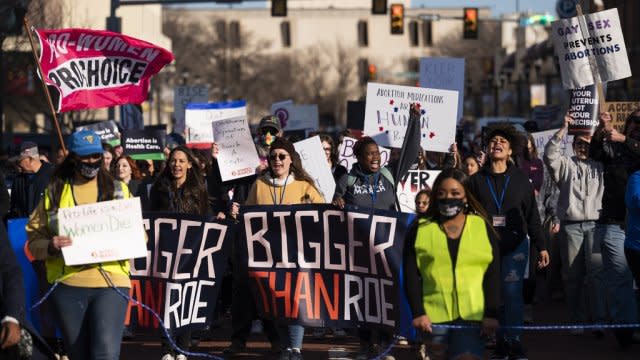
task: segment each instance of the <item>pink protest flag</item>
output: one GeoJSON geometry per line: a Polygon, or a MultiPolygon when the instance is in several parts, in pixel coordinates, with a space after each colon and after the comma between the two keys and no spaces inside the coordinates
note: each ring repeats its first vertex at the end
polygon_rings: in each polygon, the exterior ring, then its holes
{"type": "Polygon", "coordinates": [[[107,31],[84,29],[69,29],[49,30],[35,29],[41,48],[39,59],[46,83],[57,89],[58,99],[56,106],[58,112],[105,107],[126,104],[139,104],[146,100],[151,78],[174,59],[173,54],[165,49],[144,41],[120,34],[107,31]]]}

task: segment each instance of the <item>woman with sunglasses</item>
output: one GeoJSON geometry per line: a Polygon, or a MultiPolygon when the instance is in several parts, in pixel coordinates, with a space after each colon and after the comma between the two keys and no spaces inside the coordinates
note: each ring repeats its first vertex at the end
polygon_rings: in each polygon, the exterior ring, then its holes
{"type": "Polygon", "coordinates": [[[57,216],[58,209],[117,199],[125,199],[130,197],[130,193],[126,185],[120,181],[114,180],[103,165],[103,149],[98,135],[91,131],[79,131],[70,136],[69,147],[70,153],[56,169],[41,201],[30,217],[27,227],[28,245],[30,252],[36,259],[45,261],[48,283],[60,282],[51,295],[50,299],[53,307],[57,325],[60,329],[70,359],[101,359],[118,360],[119,356],[127,303],[111,286],[117,287],[122,293],[128,293],[131,286],[129,276],[129,261],[125,260],[79,266],[66,266],[60,250],[74,242],[72,238],[58,235],[57,216]]]}
{"type": "MultiPolygon", "coordinates": [[[[205,186],[200,165],[191,151],[182,144],[170,151],[167,164],[152,187],[150,194],[150,211],[158,211],[192,214],[204,216],[212,214],[208,204],[208,196],[205,186]]],[[[171,347],[167,338],[162,337],[163,360],[186,360],[186,355],[178,354],[171,347]]],[[[191,331],[186,331],[177,336],[176,343],[181,350],[189,351],[191,339],[191,331]]]]}
{"type": "MultiPolygon", "coordinates": [[[[269,166],[265,174],[258,178],[252,187],[247,198],[246,205],[288,205],[310,203],[321,204],[325,200],[315,186],[313,180],[302,167],[301,160],[292,143],[282,138],[278,138],[270,145],[269,166]]],[[[302,359],[301,351],[304,333],[304,327],[300,325],[278,325],[282,350],[280,360],[295,360],[302,359]]]]}

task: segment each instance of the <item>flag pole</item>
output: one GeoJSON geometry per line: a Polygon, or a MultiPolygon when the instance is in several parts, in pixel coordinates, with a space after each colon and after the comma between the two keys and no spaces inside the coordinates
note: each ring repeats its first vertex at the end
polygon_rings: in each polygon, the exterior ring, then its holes
{"type": "Polygon", "coordinates": [[[33,37],[28,22],[27,18],[25,16],[24,21],[24,26],[28,36],[31,46],[33,56],[39,72],[42,86],[47,99],[50,110],[53,117],[54,124],[56,129],[59,142],[62,149],[66,154],[67,151],[62,135],[61,129],[57,118],[57,114],[54,107],[49,91],[45,82],[45,76],[43,71],[35,49],[35,45],[33,37]]]}

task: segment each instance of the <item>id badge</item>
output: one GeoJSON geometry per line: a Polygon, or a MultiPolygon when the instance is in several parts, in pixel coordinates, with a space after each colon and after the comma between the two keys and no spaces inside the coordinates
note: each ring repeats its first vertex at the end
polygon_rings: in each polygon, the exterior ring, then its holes
{"type": "Polygon", "coordinates": [[[493,216],[493,226],[496,227],[505,227],[506,225],[506,216],[493,216]]]}

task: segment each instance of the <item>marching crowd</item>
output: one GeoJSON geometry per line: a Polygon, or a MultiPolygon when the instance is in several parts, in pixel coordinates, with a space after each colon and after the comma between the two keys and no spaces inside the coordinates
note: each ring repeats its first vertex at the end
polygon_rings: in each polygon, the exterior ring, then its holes
{"type": "MultiPolygon", "coordinates": [[[[418,334],[415,341],[416,353],[423,358],[483,359],[487,345],[493,346],[492,359],[527,360],[521,329],[535,294],[535,275],[550,265],[551,259],[560,258],[568,318],[575,325],[594,323],[639,324],[635,282],[640,285],[640,171],[640,110],[630,115],[621,133],[614,128],[610,114],[603,113],[593,135],[575,135],[572,142],[574,156],[562,155],[561,145],[572,118],[566,116],[564,125],[547,144],[541,161],[531,135],[521,133],[511,124],[502,123],[488,126],[482,138],[452,146],[450,154],[420,151],[412,169],[441,171],[432,188],[421,190],[415,197],[416,218],[405,241],[403,268],[406,294],[418,334]],[[434,326],[444,324],[472,325],[453,329],[434,326]]],[[[243,205],[279,205],[331,203],[338,207],[352,206],[398,211],[396,171],[399,151],[393,150],[389,165],[383,166],[378,145],[373,138],[362,136],[353,147],[357,161],[349,171],[338,162],[337,150],[342,140],[320,133],[320,139],[337,186],[333,198],[324,198],[303,166],[300,157],[275,116],[262,117],[255,138],[261,162],[254,176],[223,183],[217,167],[218,147],[215,143],[208,152],[176,144],[166,149],[166,161],[133,160],[118,147],[103,145],[95,133],[85,130],[70,135],[67,153],[58,150],[51,164],[34,143],[23,142],[0,172],[0,215],[6,219],[28,217],[26,252],[30,256],[43,295],[55,281],[61,282],[40,309],[42,338],[28,325],[20,270],[10,249],[4,226],[0,230],[0,319],[0,358],[49,358],[66,356],[70,359],[119,359],[127,301],[112,288],[129,293],[129,261],[118,261],[87,266],[65,266],[60,249],[73,243],[73,239],[57,234],[57,209],[138,195],[144,210],[194,214],[219,218],[237,218],[243,205]],[[63,347],[56,343],[56,327],[62,336],[63,347]]],[[[232,261],[231,286],[220,292],[232,314],[231,345],[223,352],[230,357],[243,352],[258,315],[245,266],[232,261]]],[[[260,320],[275,355],[284,360],[301,359],[305,327],[260,320]]],[[[360,343],[359,359],[376,357],[397,338],[394,333],[360,326],[356,333],[360,343]]],[[[621,348],[630,348],[637,336],[632,327],[613,330],[621,348]]],[[[172,347],[170,341],[162,337],[163,360],[185,360],[186,356],[172,347]]],[[[194,333],[183,332],[174,340],[180,349],[189,351],[194,333]]],[[[601,338],[605,331],[595,328],[593,335],[601,338]]],[[[345,335],[345,329],[332,329],[335,335],[345,335]]]]}

